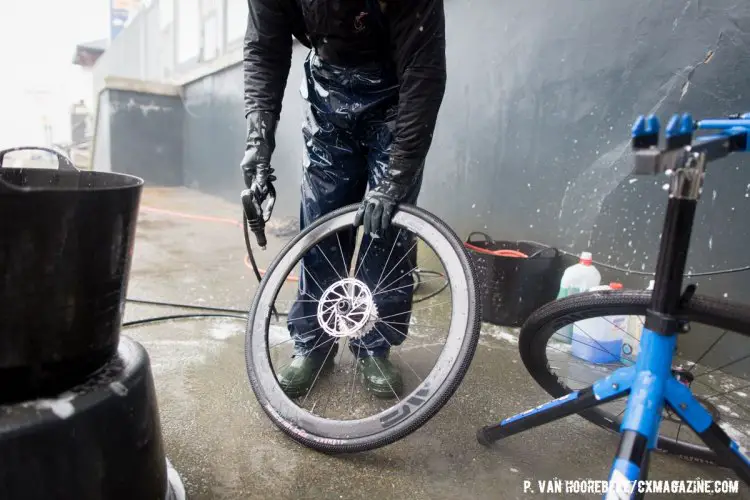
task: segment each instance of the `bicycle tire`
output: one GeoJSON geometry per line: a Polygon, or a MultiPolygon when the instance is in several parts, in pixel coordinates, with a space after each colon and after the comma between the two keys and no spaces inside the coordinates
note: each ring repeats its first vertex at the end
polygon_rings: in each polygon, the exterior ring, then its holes
{"type": "MultiPolygon", "coordinates": [[[[651,302],[651,292],[623,290],[586,292],[551,302],[536,310],[523,325],[519,337],[519,348],[521,359],[532,378],[548,393],[555,398],[561,397],[570,392],[550,370],[545,349],[550,337],[561,327],[584,319],[618,314],[644,316],[651,302]]],[[[746,336],[750,336],[750,313],[747,307],[737,303],[696,295],[680,310],[680,315],[690,321],[731,331],[746,336]]],[[[677,456],[684,460],[726,466],[715,453],[706,447],[689,443],[678,442],[671,438],[660,436],[656,446],[659,451],[677,456]]],[[[606,413],[596,407],[579,413],[582,417],[603,428],[613,432],[619,432],[619,423],[608,417],[606,413]]]]}
{"type": "Polygon", "coordinates": [[[246,335],[246,366],[253,391],[261,407],[275,425],[294,440],[310,448],[326,453],[351,453],[375,449],[397,441],[421,427],[440,410],[456,390],[466,373],[473,357],[479,340],[480,312],[473,268],[462,242],[446,224],[425,210],[412,206],[400,206],[393,217],[392,224],[412,231],[429,244],[443,264],[450,283],[453,307],[446,345],[433,368],[424,380],[410,395],[406,395],[385,412],[359,420],[329,420],[311,414],[295,405],[281,390],[269,361],[267,333],[270,317],[270,307],[286,275],[309,248],[336,231],[352,225],[358,205],[353,205],[337,210],[318,220],[303,231],[285,246],[270,266],[256,292],[249,314],[246,335]]]}

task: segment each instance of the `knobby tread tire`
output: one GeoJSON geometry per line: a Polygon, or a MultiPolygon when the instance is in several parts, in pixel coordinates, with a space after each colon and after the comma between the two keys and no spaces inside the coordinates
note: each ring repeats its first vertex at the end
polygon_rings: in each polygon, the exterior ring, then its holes
{"type": "MultiPolygon", "coordinates": [[[[644,315],[651,302],[651,291],[622,290],[585,292],[551,302],[536,310],[522,326],[519,338],[519,349],[521,358],[526,368],[537,383],[555,399],[570,392],[549,369],[546,353],[546,346],[552,334],[562,326],[583,319],[617,314],[634,315],[644,315]]],[[[750,337],[750,309],[745,305],[703,296],[694,295],[680,312],[680,316],[690,321],[735,332],[750,337]]],[[[671,438],[659,437],[656,449],[689,461],[726,466],[713,451],[703,446],[687,443],[677,442],[671,438]]],[[[614,432],[619,432],[619,425],[606,417],[607,413],[595,407],[579,414],[598,426],[614,432]]]]}
{"type": "Polygon", "coordinates": [[[257,290],[249,313],[246,337],[246,364],[251,386],[262,409],[277,427],[298,443],[318,451],[330,454],[353,453],[370,450],[385,446],[403,438],[421,427],[443,407],[455,392],[467,372],[478,345],[481,322],[480,304],[477,299],[478,288],[472,263],[462,242],[449,226],[432,214],[415,206],[400,206],[398,210],[416,217],[438,231],[450,244],[450,248],[460,262],[460,271],[465,277],[468,295],[467,328],[463,333],[450,331],[448,335],[459,334],[463,335],[461,348],[449,372],[439,387],[420,408],[397,424],[371,436],[351,439],[332,439],[315,434],[282,417],[274,408],[274,400],[279,394],[266,394],[258,377],[276,377],[273,373],[259,373],[253,366],[250,338],[263,290],[285,256],[295,244],[316,228],[338,217],[355,213],[359,205],[351,205],[337,210],[319,219],[286,244],[269,267],[257,290]]]}

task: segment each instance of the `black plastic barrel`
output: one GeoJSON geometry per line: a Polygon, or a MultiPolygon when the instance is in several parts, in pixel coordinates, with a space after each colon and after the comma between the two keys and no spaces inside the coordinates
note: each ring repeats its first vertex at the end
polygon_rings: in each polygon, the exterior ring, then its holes
{"type": "Polygon", "coordinates": [[[561,254],[557,249],[533,242],[519,241],[496,241],[484,233],[474,232],[468,238],[465,245],[473,262],[479,287],[482,311],[482,321],[496,325],[516,327],[521,325],[535,309],[556,298],[560,280],[564,271],[564,262],[561,254]]]}
{"type": "Polygon", "coordinates": [[[0,406],[0,497],[4,500],[182,500],[182,483],[173,471],[170,482],[156,397],[148,356],[144,347],[124,336],[118,350],[108,363],[84,382],[52,398],[0,406]]]}
{"type": "Polygon", "coordinates": [[[5,402],[49,395],[82,381],[90,373],[103,366],[116,351],[134,240],[137,215],[143,181],[136,177],[108,172],[78,171],[64,155],[46,148],[25,147],[0,151],[0,401],[5,402]],[[59,168],[7,168],[3,166],[9,152],[22,150],[39,150],[54,154],[59,168]]]}

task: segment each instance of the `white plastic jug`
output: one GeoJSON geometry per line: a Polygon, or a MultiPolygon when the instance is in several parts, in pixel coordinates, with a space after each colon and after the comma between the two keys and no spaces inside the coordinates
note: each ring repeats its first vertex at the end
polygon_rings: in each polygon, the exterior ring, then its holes
{"type": "MultiPolygon", "coordinates": [[[[591,318],[577,322],[573,325],[572,344],[571,351],[574,356],[592,363],[607,364],[620,362],[623,338],[626,334],[628,317],[624,315],[614,315],[603,317],[591,318]]],[[[590,291],[603,290],[609,290],[616,287],[605,285],[594,287],[590,291]]]]}
{"type": "MultiPolygon", "coordinates": [[[[565,270],[560,283],[560,288],[557,297],[558,299],[586,291],[601,284],[601,277],[600,273],[593,264],[593,258],[591,252],[582,252],[580,256],[579,263],[569,267],[565,270]]],[[[553,339],[559,342],[570,344],[573,332],[573,326],[569,325],[560,329],[553,335],[553,339]]]]}
{"type": "MultiPolygon", "coordinates": [[[[628,322],[627,333],[623,339],[620,361],[626,365],[631,365],[635,363],[640,349],[640,339],[645,320],[644,316],[628,316],[628,322]]],[[[653,290],[655,281],[651,280],[647,288],[650,292],[653,290]]]]}

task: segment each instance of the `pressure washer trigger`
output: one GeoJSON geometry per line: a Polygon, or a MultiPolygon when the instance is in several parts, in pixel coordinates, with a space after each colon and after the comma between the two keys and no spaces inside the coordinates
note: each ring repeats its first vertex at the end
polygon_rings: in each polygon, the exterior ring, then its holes
{"type": "Polygon", "coordinates": [[[263,211],[263,220],[265,224],[270,220],[276,200],[276,192],[273,184],[268,184],[268,194],[266,199],[268,203],[263,211]]]}

